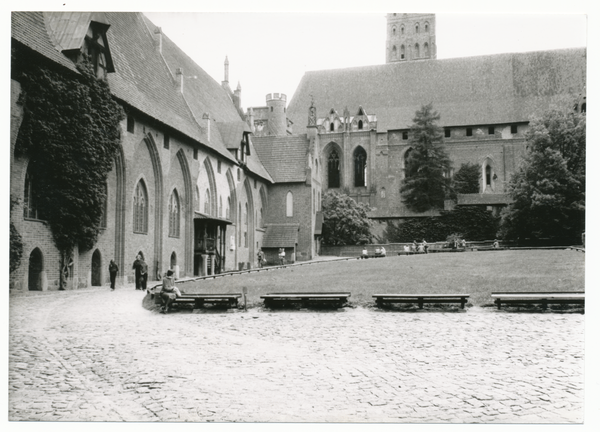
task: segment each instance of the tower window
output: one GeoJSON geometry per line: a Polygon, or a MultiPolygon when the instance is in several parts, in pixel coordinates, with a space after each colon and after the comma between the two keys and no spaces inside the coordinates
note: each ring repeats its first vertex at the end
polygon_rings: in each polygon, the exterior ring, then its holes
{"type": "Polygon", "coordinates": [[[405,31],[404,26],[401,26],[400,31],[402,36],[403,34],[404,36],[405,31]]]}
{"type": "Polygon", "coordinates": [[[419,33],[419,25],[418,22],[415,26],[415,33],[419,33]]]}
{"type": "Polygon", "coordinates": [[[358,125],[358,129],[361,130],[363,129],[363,121],[361,120],[359,120],[358,125]]]}
{"type": "Polygon", "coordinates": [[[394,26],[392,29],[392,35],[395,36],[396,36],[396,29],[394,26]]]}
{"type": "Polygon", "coordinates": [[[473,134],[472,128],[466,128],[466,136],[472,136],[473,134]]]}
{"type": "Polygon", "coordinates": [[[400,57],[401,59],[405,59],[405,46],[403,45],[401,45],[400,52],[400,57]]]}
{"type": "Polygon", "coordinates": [[[429,29],[428,22],[427,24],[426,22],[424,28],[426,33],[427,31],[428,33],[429,29]]]}
{"type": "Polygon", "coordinates": [[[415,46],[415,58],[419,58],[420,56],[420,48],[418,43],[416,43],[415,46]]]}
{"type": "Polygon", "coordinates": [[[330,131],[333,132],[335,127],[334,123],[332,122],[330,125],[330,131]]]}

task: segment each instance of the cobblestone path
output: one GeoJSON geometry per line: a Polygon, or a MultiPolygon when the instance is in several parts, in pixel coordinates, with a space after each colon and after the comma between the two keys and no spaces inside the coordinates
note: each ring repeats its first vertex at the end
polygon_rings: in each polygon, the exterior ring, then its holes
{"type": "Polygon", "coordinates": [[[462,312],[448,311],[392,312],[360,307],[327,312],[309,311],[270,311],[259,308],[223,312],[185,311],[164,315],[142,308],[143,293],[127,287],[113,292],[107,289],[94,288],[74,291],[20,295],[10,297],[9,374],[9,420],[53,421],[336,422],[537,423],[570,423],[583,421],[584,315],[576,313],[520,313],[474,308],[462,312]]]}

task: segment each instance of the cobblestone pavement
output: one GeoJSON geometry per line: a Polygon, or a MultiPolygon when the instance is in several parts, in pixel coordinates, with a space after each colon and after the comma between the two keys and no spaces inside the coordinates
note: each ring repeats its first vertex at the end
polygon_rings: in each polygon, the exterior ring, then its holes
{"type": "Polygon", "coordinates": [[[584,315],[577,313],[517,313],[475,307],[465,311],[391,312],[361,307],[330,311],[270,311],[259,308],[229,311],[183,311],[164,315],[142,307],[144,293],[128,287],[111,292],[108,288],[10,296],[9,372],[9,420],[62,421],[333,422],[488,423],[567,423],[583,421],[584,315]]]}

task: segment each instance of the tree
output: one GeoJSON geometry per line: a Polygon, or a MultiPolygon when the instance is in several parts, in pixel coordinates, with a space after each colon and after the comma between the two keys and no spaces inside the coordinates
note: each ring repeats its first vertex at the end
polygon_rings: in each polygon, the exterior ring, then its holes
{"type": "Polygon", "coordinates": [[[503,211],[501,225],[501,235],[506,239],[529,239],[550,238],[568,240],[579,239],[585,227],[585,173],[586,119],[585,113],[579,113],[569,110],[551,109],[540,118],[533,119],[526,135],[527,145],[527,152],[521,165],[511,177],[508,188],[514,202],[503,211]]]}
{"type": "Polygon", "coordinates": [[[24,116],[17,140],[16,151],[30,156],[30,167],[37,177],[35,200],[41,213],[47,221],[52,231],[54,242],[61,254],[62,277],[66,265],[71,261],[74,248],[78,246],[85,250],[91,248],[96,241],[106,198],[105,187],[108,174],[112,168],[120,143],[120,122],[124,117],[123,110],[112,97],[107,82],[97,78],[87,57],[77,65],[80,74],[69,75],[36,63],[20,73],[19,80],[24,88],[20,102],[24,107],[24,116]]]}
{"type": "Polygon", "coordinates": [[[460,168],[453,177],[454,190],[456,193],[465,194],[470,194],[479,193],[480,189],[481,171],[478,165],[471,163],[463,163],[460,168]]]}
{"type": "Polygon", "coordinates": [[[371,233],[372,223],[367,214],[370,210],[369,206],[363,203],[358,203],[347,195],[331,191],[324,194],[322,208],[324,221],[323,222],[323,244],[330,245],[346,245],[365,244],[371,242],[373,237],[371,233]]]}
{"type": "Polygon", "coordinates": [[[440,115],[433,110],[432,104],[427,104],[416,112],[410,132],[409,144],[413,147],[406,162],[406,177],[400,190],[403,195],[403,201],[409,209],[418,212],[424,212],[431,209],[439,209],[443,208],[445,198],[452,193],[447,175],[450,171],[451,163],[444,147],[442,129],[437,125],[440,115]]]}

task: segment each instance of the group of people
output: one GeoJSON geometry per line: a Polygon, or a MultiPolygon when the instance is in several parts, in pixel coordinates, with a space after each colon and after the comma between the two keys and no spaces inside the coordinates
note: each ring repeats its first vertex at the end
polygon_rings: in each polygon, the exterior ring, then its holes
{"type": "Polygon", "coordinates": [[[423,241],[418,244],[414,239],[411,245],[406,245],[402,248],[404,248],[404,252],[421,253],[428,253],[429,246],[426,241],[424,238],[423,241]]]}

